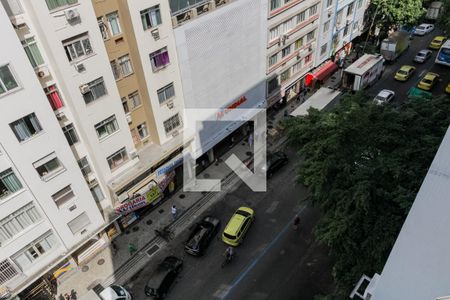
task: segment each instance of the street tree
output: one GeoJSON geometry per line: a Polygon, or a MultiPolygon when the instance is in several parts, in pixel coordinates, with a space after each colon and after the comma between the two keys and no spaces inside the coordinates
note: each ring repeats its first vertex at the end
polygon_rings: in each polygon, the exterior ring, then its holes
{"type": "Polygon", "coordinates": [[[329,246],[331,257],[335,260],[333,272],[337,287],[336,295],[347,298],[350,291],[362,274],[370,274],[381,272],[390,251],[443,136],[450,123],[450,97],[435,98],[431,100],[417,99],[400,106],[371,104],[363,94],[345,96],[341,104],[333,112],[323,112],[311,109],[308,116],[289,120],[287,128],[290,141],[297,147],[304,160],[298,171],[297,180],[309,188],[311,202],[321,210],[322,217],[315,229],[316,239],[329,246]]]}

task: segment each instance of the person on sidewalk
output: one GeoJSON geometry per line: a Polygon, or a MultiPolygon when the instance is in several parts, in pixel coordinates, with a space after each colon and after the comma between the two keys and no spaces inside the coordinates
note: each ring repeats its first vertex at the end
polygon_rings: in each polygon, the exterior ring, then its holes
{"type": "Polygon", "coordinates": [[[253,133],[250,133],[248,137],[248,144],[251,149],[252,149],[253,145],[253,133]]]}
{"type": "Polygon", "coordinates": [[[172,205],[171,210],[171,212],[173,220],[176,220],[177,216],[177,210],[176,205],[172,205]]]}
{"type": "Polygon", "coordinates": [[[131,257],[137,250],[137,248],[134,244],[130,243],[128,245],[128,249],[131,257]]]}

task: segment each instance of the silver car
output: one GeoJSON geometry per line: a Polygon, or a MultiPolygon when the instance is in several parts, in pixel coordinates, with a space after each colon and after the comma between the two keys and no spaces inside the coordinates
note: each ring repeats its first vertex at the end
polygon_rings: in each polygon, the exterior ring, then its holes
{"type": "Polygon", "coordinates": [[[430,50],[420,50],[416,55],[414,59],[414,62],[422,63],[429,59],[431,56],[432,55],[432,51],[430,50]]]}
{"type": "Polygon", "coordinates": [[[432,24],[420,24],[415,30],[414,34],[416,35],[423,36],[428,33],[434,30],[434,25],[432,24]]]}

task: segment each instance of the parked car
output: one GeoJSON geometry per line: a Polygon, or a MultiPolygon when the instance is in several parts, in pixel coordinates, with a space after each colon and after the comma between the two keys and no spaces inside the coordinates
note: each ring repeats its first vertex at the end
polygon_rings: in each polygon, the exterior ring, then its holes
{"type": "Polygon", "coordinates": [[[436,36],[431,42],[428,47],[431,49],[439,50],[446,40],[447,38],[444,36],[436,36]]]}
{"type": "Polygon", "coordinates": [[[201,222],[197,223],[194,229],[190,235],[185,245],[185,251],[189,254],[196,256],[202,256],[210,243],[216,235],[219,229],[220,225],[220,221],[218,218],[211,216],[206,216],[201,222]]]}
{"type": "Polygon", "coordinates": [[[131,295],[126,289],[121,286],[117,285],[111,285],[103,290],[98,294],[92,289],[77,299],[82,300],[130,300],[132,299],[131,295]]]}
{"type": "Polygon", "coordinates": [[[378,93],[378,94],[373,100],[374,103],[379,105],[391,102],[395,95],[395,92],[390,90],[384,89],[383,90],[378,93]]]}
{"type": "Polygon", "coordinates": [[[407,81],[412,75],[415,72],[416,68],[412,66],[408,65],[403,65],[397,72],[394,77],[396,80],[403,81],[407,81]]]}
{"type": "Polygon", "coordinates": [[[422,63],[429,59],[432,55],[432,51],[430,50],[420,50],[416,55],[414,59],[414,62],[422,63]]]}
{"type": "Polygon", "coordinates": [[[281,151],[276,151],[278,152],[271,153],[267,153],[266,162],[266,164],[261,167],[261,171],[265,172],[267,175],[267,177],[271,177],[274,173],[288,162],[288,158],[286,154],[285,153],[281,151]]]}
{"type": "Polygon", "coordinates": [[[245,235],[247,232],[255,217],[253,209],[246,207],[239,207],[236,211],[231,218],[226,226],[222,235],[222,240],[227,244],[233,246],[237,246],[241,244],[245,235]]]}
{"type": "Polygon", "coordinates": [[[435,73],[431,72],[428,72],[422,79],[417,86],[419,88],[425,90],[431,90],[438,80],[439,79],[439,75],[435,73]]]}
{"type": "Polygon", "coordinates": [[[183,265],[183,261],[175,256],[168,256],[158,265],[155,271],[151,274],[150,278],[145,286],[144,291],[146,295],[154,298],[155,299],[161,299],[165,298],[170,287],[171,287],[179,273],[181,272],[183,265]]]}
{"type": "Polygon", "coordinates": [[[450,81],[446,87],[445,92],[450,94],[450,81]]]}
{"type": "Polygon", "coordinates": [[[434,30],[434,26],[433,24],[429,24],[426,23],[422,24],[417,27],[416,28],[414,34],[416,35],[423,36],[428,33],[434,30]]]}

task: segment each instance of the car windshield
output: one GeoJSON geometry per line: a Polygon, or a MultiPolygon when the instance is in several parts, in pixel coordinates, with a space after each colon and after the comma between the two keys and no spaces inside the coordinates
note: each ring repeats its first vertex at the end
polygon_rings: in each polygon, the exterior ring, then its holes
{"type": "Polygon", "coordinates": [[[251,216],[250,215],[250,213],[245,211],[239,210],[235,213],[241,215],[245,217],[251,216]]]}
{"type": "Polygon", "coordinates": [[[424,30],[425,28],[425,26],[420,26],[416,29],[419,30],[424,30]]]}
{"type": "Polygon", "coordinates": [[[375,100],[380,101],[385,101],[386,98],[381,96],[376,96],[375,100]]]}
{"type": "Polygon", "coordinates": [[[224,232],[223,235],[227,238],[233,240],[237,237],[236,236],[228,234],[229,233],[224,232]]]}
{"type": "Polygon", "coordinates": [[[408,72],[404,70],[400,70],[399,69],[398,74],[405,75],[409,74],[408,73],[408,72]]]}
{"type": "Polygon", "coordinates": [[[118,286],[112,285],[111,287],[115,292],[118,296],[125,296],[125,292],[124,292],[123,288],[122,288],[118,286]]]}
{"type": "Polygon", "coordinates": [[[428,79],[425,79],[425,77],[422,81],[423,83],[430,84],[432,83],[432,80],[428,79]]]}
{"type": "Polygon", "coordinates": [[[416,55],[419,57],[424,57],[426,54],[422,52],[420,52],[416,55]]]}
{"type": "Polygon", "coordinates": [[[187,245],[188,247],[193,248],[197,248],[200,241],[204,235],[205,234],[207,233],[208,229],[204,228],[201,228],[190,240],[187,245]]]}

